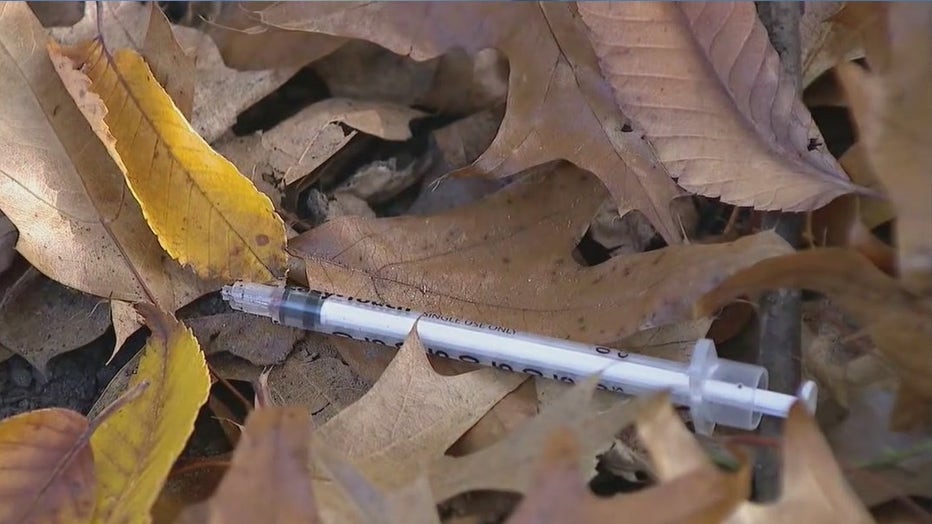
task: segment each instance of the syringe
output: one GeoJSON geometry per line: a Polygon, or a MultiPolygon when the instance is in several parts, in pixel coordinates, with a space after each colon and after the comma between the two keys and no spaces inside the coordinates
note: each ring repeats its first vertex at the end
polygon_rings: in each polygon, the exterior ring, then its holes
{"type": "Polygon", "coordinates": [[[425,314],[381,303],[310,290],[239,282],[223,288],[222,296],[233,309],[270,318],[276,323],[399,348],[414,325],[429,354],[570,383],[601,373],[599,388],[629,395],[640,395],[667,390],[674,403],[689,407],[695,430],[709,435],[717,424],[748,430],[757,428],[763,414],[785,418],[793,403],[800,399],[811,413],[815,410],[817,387],[812,381],[805,381],[796,396],[767,390],[768,372],[760,366],[718,358],[712,340],[698,339],[689,364],[628,353],[622,350],[524,333],[512,329],[435,314],[425,314]]]}

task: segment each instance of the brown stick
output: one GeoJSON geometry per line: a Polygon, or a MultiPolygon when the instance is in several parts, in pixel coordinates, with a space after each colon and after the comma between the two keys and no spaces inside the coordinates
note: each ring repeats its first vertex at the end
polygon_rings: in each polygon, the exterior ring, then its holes
{"type": "MultiPolygon", "coordinates": [[[[771,389],[785,393],[795,393],[801,379],[801,294],[798,290],[780,289],[765,294],[761,297],[759,307],[760,337],[758,349],[758,362],[768,370],[771,389]]],[[[804,4],[799,1],[757,2],[758,14],[769,35],[772,44],[780,56],[786,71],[796,79],[798,86],[801,82],[801,50],[799,24],[804,4]]],[[[759,501],[775,500],[780,494],[780,456],[776,450],[764,449],[759,452],[754,474],[755,499],[759,501]]],[[[764,229],[775,229],[778,234],[794,246],[798,246],[805,215],[789,213],[768,213],[763,218],[764,229]]],[[[764,417],[758,433],[765,438],[779,438],[782,433],[782,421],[771,417],[764,417]]]]}

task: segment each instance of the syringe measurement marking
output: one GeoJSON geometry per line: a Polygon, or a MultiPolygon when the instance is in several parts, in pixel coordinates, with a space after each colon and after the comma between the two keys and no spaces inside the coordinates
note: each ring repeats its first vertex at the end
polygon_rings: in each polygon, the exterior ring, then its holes
{"type": "MultiPolygon", "coordinates": [[[[578,377],[554,373],[546,374],[537,368],[529,367],[515,367],[511,364],[490,359],[486,360],[478,356],[464,352],[448,350],[439,350],[426,346],[426,352],[431,355],[443,358],[454,359],[468,363],[480,365],[488,365],[494,368],[510,372],[519,372],[534,376],[556,380],[568,384],[575,384],[578,377]]],[[[378,338],[366,336],[355,336],[345,331],[327,330],[332,335],[359,341],[366,342],[399,349],[403,345],[403,341],[390,344],[378,338]]],[[[626,394],[625,390],[620,386],[599,382],[596,389],[617,393],[626,394]]],[[[612,351],[624,356],[617,357],[622,359],[628,356],[626,352],[600,347],[600,349],[609,350],[605,353],[599,352],[601,354],[607,354],[612,351]]],[[[434,315],[433,320],[443,320],[438,315],[434,315]]]]}

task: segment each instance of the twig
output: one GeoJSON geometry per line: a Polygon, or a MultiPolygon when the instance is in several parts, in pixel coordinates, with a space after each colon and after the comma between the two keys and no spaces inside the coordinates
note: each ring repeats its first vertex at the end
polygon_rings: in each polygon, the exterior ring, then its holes
{"type": "MultiPolygon", "coordinates": [[[[794,393],[801,380],[801,294],[798,290],[781,289],[766,293],[761,297],[759,310],[760,328],[760,340],[758,348],[758,362],[769,371],[770,388],[779,392],[794,393]]],[[[778,53],[787,72],[796,79],[798,86],[801,78],[801,51],[799,26],[803,5],[797,1],[757,2],[757,10],[763,24],[767,29],[771,42],[778,53]]],[[[780,496],[780,455],[771,450],[762,450],[758,457],[754,475],[755,498],[760,501],[774,500],[780,496]]],[[[804,215],[787,213],[767,213],[763,219],[763,228],[775,229],[778,234],[794,246],[798,245],[804,220],[804,215]]],[[[764,417],[758,434],[766,438],[778,438],[782,432],[782,421],[771,417],[764,417]]]]}

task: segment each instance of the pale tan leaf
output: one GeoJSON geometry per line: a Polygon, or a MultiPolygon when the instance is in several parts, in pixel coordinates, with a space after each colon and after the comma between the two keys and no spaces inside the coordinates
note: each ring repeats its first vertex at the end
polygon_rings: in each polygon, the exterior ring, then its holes
{"type": "Polygon", "coordinates": [[[337,523],[357,521],[361,522],[393,524],[439,524],[440,522],[429,485],[425,476],[421,475],[403,486],[393,489],[380,489],[348,461],[331,450],[314,441],[312,448],[317,464],[326,471],[338,488],[342,498],[321,498],[321,515],[325,523],[337,523]]]}
{"type": "Polygon", "coordinates": [[[115,334],[115,344],[110,357],[111,361],[122,347],[126,340],[143,325],[132,303],[119,300],[111,300],[110,305],[111,319],[115,334]]]}
{"type": "Polygon", "coordinates": [[[649,252],[613,258],[597,266],[583,267],[572,259],[572,252],[606,192],[593,176],[565,164],[521,180],[479,202],[435,216],[380,219],[339,218],[291,240],[291,251],[306,258],[308,281],[313,288],[396,305],[556,337],[601,344],[616,341],[639,330],[690,319],[693,300],[733,272],[764,259],[791,251],[788,245],[772,233],[762,233],[727,244],[676,246],[649,252]]]}
{"type": "Polygon", "coordinates": [[[457,47],[472,55],[485,48],[496,48],[509,59],[510,73],[506,114],[495,140],[486,152],[463,172],[500,176],[506,176],[555,159],[566,159],[601,177],[623,212],[639,209],[669,243],[681,241],[680,226],[668,207],[671,200],[680,194],[638,133],[633,133],[611,97],[609,87],[601,77],[595,55],[569,4],[516,2],[474,3],[461,2],[429,3],[346,3],[309,4],[281,3],[257,12],[261,22],[277,28],[364,39],[419,61],[437,57],[457,47]]]}
{"type": "Polygon", "coordinates": [[[533,487],[507,522],[511,524],[554,524],[574,522],[616,522],[619,516],[635,516],[638,523],[665,523],[680,522],[718,524],[745,498],[749,467],[736,474],[726,474],[709,465],[650,488],[631,494],[620,494],[610,497],[596,497],[590,490],[577,470],[580,451],[573,434],[565,426],[549,433],[543,450],[535,468],[533,487]]]}
{"type": "MultiPolygon", "coordinates": [[[[786,423],[782,449],[783,465],[781,495],[777,501],[768,504],[742,503],[725,522],[737,524],[763,523],[838,522],[871,522],[869,515],[847,485],[829,447],[814,420],[798,402],[791,409],[786,423]]],[[[710,465],[710,461],[705,452],[667,403],[661,409],[644,412],[637,425],[642,441],[649,451],[660,483],[674,481],[710,465]]]]}
{"type": "Polygon", "coordinates": [[[429,365],[425,349],[413,329],[405,343],[379,380],[362,398],[339,413],[317,431],[316,436],[360,467],[379,485],[399,486],[414,478],[432,460],[436,459],[503,397],[525,380],[524,376],[492,369],[484,369],[450,377],[439,375],[429,365]]]}
{"type": "Polygon", "coordinates": [[[932,88],[932,63],[928,60],[916,60],[909,57],[932,55],[932,40],[928,28],[932,21],[932,8],[925,4],[903,5],[891,4],[887,9],[890,52],[888,64],[875,68],[870,75],[851,63],[839,69],[840,77],[847,93],[867,157],[874,173],[886,189],[897,215],[895,231],[900,276],[905,286],[918,293],[928,295],[932,292],[932,235],[929,230],[932,219],[932,88]]]}
{"type": "Polygon", "coordinates": [[[459,457],[444,456],[430,466],[430,481],[436,500],[440,502],[460,493],[476,490],[494,490],[526,493],[533,483],[533,464],[549,436],[559,428],[565,427],[572,431],[584,451],[595,453],[600,446],[607,447],[615,434],[634,421],[640,411],[653,409],[654,400],[639,399],[617,404],[608,410],[599,412],[592,404],[592,396],[597,380],[592,379],[571,388],[543,409],[541,413],[497,443],[465,456],[459,457]]]}
{"type": "Polygon", "coordinates": [[[144,220],[139,208],[122,179],[121,174],[61,83],[43,46],[47,36],[24,5],[8,3],[0,6],[0,75],[5,95],[0,101],[0,149],[0,207],[20,230],[19,251],[43,273],[64,284],[95,295],[129,301],[150,301],[171,312],[211,289],[165,255],[144,220]]]}
{"type": "Polygon", "coordinates": [[[821,149],[807,150],[811,139],[824,142],[807,109],[798,98],[795,82],[784,70],[752,3],[671,3],[619,2],[615,3],[579,3],[580,14],[590,29],[592,44],[600,58],[601,70],[614,89],[615,98],[622,110],[642,128],[664,166],[684,189],[732,204],[767,210],[805,211],[819,208],[840,195],[856,190],[829,153],[821,149]]]}

